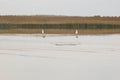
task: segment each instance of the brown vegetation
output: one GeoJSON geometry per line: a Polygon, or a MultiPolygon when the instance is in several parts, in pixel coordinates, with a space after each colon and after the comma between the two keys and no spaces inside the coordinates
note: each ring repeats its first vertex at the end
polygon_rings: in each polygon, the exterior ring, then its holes
{"type": "Polygon", "coordinates": [[[74,34],[76,27],[79,31],[79,34],[111,34],[120,33],[120,17],[102,17],[98,16],[88,17],[70,16],[0,16],[0,34],[4,33],[17,34],[15,33],[26,34],[32,34],[41,33],[41,30],[43,26],[44,28],[46,33],[49,34],[74,34]],[[70,28],[72,29],[69,29],[70,28]]]}
{"type": "MultiPolygon", "coordinates": [[[[42,32],[42,30],[40,29],[31,29],[33,30],[29,29],[16,29],[12,30],[0,30],[0,34],[41,34],[42,32]]],[[[95,34],[95,35],[100,34],[119,34],[120,33],[120,29],[114,29],[116,30],[110,29],[111,30],[104,29],[102,30],[78,30],[78,31],[80,35],[84,35],[95,34]]],[[[46,29],[45,32],[47,34],[75,34],[75,30],[61,29],[46,29]]]]}
{"type": "Polygon", "coordinates": [[[25,23],[30,24],[56,24],[60,23],[58,24],[65,23],[97,23],[112,24],[120,24],[120,17],[101,17],[97,16],[91,17],[85,17],[73,16],[69,17],[71,16],[0,16],[0,23],[7,23],[18,24],[22,23],[20,24],[27,24],[25,23]]]}

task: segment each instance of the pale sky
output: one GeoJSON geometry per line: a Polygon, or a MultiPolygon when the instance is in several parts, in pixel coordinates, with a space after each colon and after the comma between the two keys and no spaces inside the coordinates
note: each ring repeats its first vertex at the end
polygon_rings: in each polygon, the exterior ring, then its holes
{"type": "Polygon", "coordinates": [[[120,0],[0,0],[0,14],[5,15],[65,15],[72,16],[70,15],[75,16],[92,16],[96,15],[107,16],[120,16],[120,0]]]}

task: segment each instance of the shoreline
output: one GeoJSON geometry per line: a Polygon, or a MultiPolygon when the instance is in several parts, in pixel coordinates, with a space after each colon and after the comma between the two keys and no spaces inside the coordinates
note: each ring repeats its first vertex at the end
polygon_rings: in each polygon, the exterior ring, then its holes
{"type": "MultiPolygon", "coordinates": [[[[120,34],[120,29],[93,29],[95,30],[91,29],[93,30],[87,29],[89,30],[78,30],[78,35],[95,35],[108,34],[120,34]]],[[[13,29],[11,30],[0,30],[0,34],[42,34],[42,29],[13,29]]],[[[71,34],[75,35],[75,30],[71,29],[44,29],[45,34],[71,34]]]]}

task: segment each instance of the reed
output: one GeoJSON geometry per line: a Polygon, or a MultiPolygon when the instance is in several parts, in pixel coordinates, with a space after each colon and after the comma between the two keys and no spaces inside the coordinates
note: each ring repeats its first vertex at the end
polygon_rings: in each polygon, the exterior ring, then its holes
{"type": "MultiPolygon", "coordinates": [[[[87,35],[94,34],[92,35],[103,34],[120,34],[120,29],[101,29],[103,30],[95,29],[90,29],[84,30],[86,29],[83,30],[79,29],[78,32],[79,35],[87,35]]],[[[8,30],[7,29],[3,30],[0,30],[0,34],[41,34],[42,33],[42,29],[12,29],[8,30]]],[[[45,29],[45,33],[48,34],[75,34],[75,30],[71,29],[45,29]]]]}
{"type": "Polygon", "coordinates": [[[80,31],[79,33],[81,34],[83,33],[87,34],[87,33],[91,34],[92,33],[96,34],[97,33],[120,33],[120,17],[102,17],[98,16],[88,17],[70,16],[72,17],[68,16],[0,16],[0,33],[40,33],[42,28],[43,29],[44,29],[48,31],[48,33],[57,33],[55,34],[60,33],[73,33],[76,29],[80,31]],[[61,32],[58,31],[60,30],[61,32]]]}
{"type": "Polygon", "coordinates": [[[0,24],[0,29],[120,29],[120,24],[99,24],[85,23],[68,23],[66,24],[0,24]]]}

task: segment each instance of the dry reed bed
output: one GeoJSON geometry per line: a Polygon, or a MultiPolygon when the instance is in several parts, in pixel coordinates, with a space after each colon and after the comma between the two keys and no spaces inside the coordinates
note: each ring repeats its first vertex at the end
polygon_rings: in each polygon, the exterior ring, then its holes
{"type": "Polygon", "coordinates": [[[55,24],[70,23],[97,23],[112,24],[120,24],[120,17],[101,17],[97,16],[91,17],[86,17],[72,16],[0,16],[0,23],[7,23],[16,24],[14,23],[19,24],[55,24]]]}
{"type": "MultiPolygon", "coordinates": [[[[42,29],[31,29],[33,30],[29,29],[14,29],[12,30],[0,30],[0,34],[41,34],[42,33],[42,29]]],[[[114,29],[116,30],[112,29],[106,30],[107,29],[103,29],[101,30],[78,30],[80,36],[81,35],[86,35],[95,34],[93,35],[102,34],[120,34],[120,29],[114,29]]],[[[45,33],[48,34],[75,34],[75,30],[61,29],[45,29],[45,33]]]]}
{"type": "Polygon", "coordinates": [[[101,16],[87,17],[71,16],[72,17],[68,16],[0,16],[0,31],[1,35],[3,33],[11,33],[15,34],[17,33],[32,34],[41,33],[41,29],[46,29],[44,30],[48,33],[46,34],[74,34],[75,30],[77,29],[79,30],[79,34],[109,34],[120,33],[120,17],[99,17],[101,16]]]}

